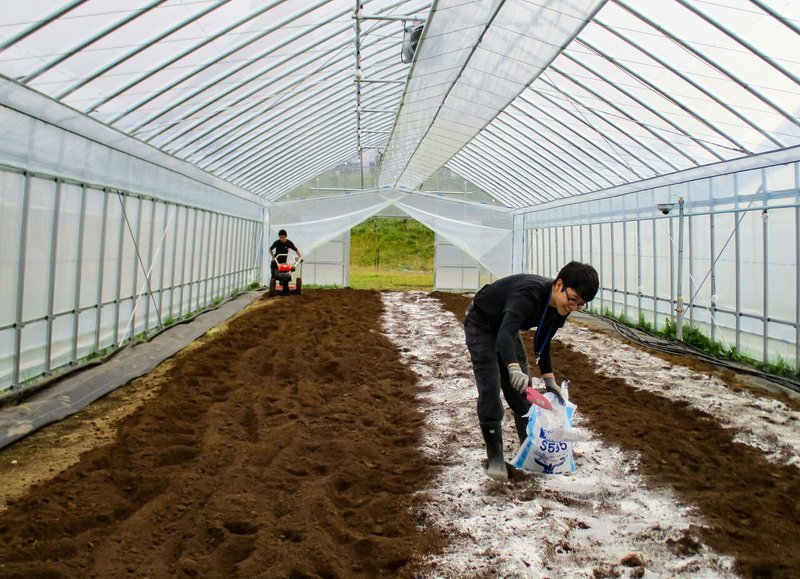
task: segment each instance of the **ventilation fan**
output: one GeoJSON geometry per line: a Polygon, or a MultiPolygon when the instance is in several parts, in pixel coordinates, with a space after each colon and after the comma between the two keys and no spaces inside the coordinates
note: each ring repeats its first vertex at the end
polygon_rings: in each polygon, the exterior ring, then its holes
{"type": "Polygon", "coordinates": [[[416,26],[408,26],[404,27],[404,35],[401,52],[401,61],[404,63],[411,63],[422,33],[424,25],[420,24],[416,26]]]}

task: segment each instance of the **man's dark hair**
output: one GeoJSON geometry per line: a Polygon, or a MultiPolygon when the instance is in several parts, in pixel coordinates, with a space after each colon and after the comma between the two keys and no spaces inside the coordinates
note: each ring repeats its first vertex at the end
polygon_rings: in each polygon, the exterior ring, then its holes
{"type": "Polygon", "coordinates": [[[285,229],[280,229],[282,230],[279,230],[278,234],[279,238],[281,236],[287,236],[287,233],[285,229]]]}
{"type": "Polygon", "coordinates": [[[593,300],[599,288],[599,277],[597,271],[590,265],[575,261],[571,261],[560,270],[556,279],[561,279],[565,288],[570,288],[576,291],[585,302],[589,302],[593,300]]]}

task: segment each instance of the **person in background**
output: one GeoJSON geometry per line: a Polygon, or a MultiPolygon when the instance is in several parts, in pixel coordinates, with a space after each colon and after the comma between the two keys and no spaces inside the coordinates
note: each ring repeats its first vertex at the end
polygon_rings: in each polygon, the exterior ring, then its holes
{"type": "Polygon", "coordinates": [[[488,456],[487,476],[504,482],[509,477],[504,459],[501,425],[504,414],[501,392],[514,414],[515,427],[521,442],[525,440],[527,420],[524,416],[530,408],[525,389],[530,385],[529,366],[520,331],[537,328],[533,338],[533,349],[546,390],[555,393],[561,400],[561,391],[555,380],[550,350],[550,343],[556,331],[564,325],[569,314],[582,308],[595,297],[599,287],[599,276],[591,265],[573,261],[562,267],[555,280],[532,274],[516,274],[505,277],[485,286],[478,291],[469,307],[464,321],[466,342],[471,359],[478,392],[477,413],[488,456]]]}
{"type": "Polygon", "coordinates": [[[271,272],[271,277],[275,277],[278,262],[285,263],[288,256],[289,250],[293,250],[301,261],[303,259],[302,255],[292,241],[288,239],[287,233],[285,229],[281,229],[278,233],[278,239],[271,244],[269,251],[271,258],[270,266],[271,272]]]}

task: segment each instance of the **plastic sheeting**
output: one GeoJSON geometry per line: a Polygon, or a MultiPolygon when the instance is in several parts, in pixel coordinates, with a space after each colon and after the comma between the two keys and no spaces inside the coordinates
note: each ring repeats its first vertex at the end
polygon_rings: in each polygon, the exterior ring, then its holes
{"type": "MultiPolygon", "coordinates": [[[[384,153],[386,184],[407,187],[442,162],[509,208],[523,208],[597,192],[713,163],[799,146],[798,94],[800,90],[800,2],[788,0],[544,0],[440,0],[324,0],[214,0],[204,1],[38,0],[34,2],[6,2],[0,14],[0,75],[32,90],[28,115],[50,114],[54,107],[41,104],[47,97],[106,125],[115,139],[125,134],[148,144],[135,153],[145,160],[158,148],[179,168],[182,160],[227,182],[220,190],[241,189],[273,202],[314,177],[368,152],[384,153]],[[411,67],[400,59],[404,27],[424,21],[431,13],[411,67]]],[[[108,167],[139,174],[140,164],[129,167],[90,148],[84,182],[108,167]]],[[[72,170],[81,170],[81,147],[64,140],[72,170]]]]}
{"type": "Polygon", "coordinates": [[[788,150],[696,169],[671,178],[655,179],[634,189],[624,186],[605,196],[595,195],[543,205],[538,210],[515,213],[520,246],[525,246],[523,270],[552,277],[570,258],[592,263],[600,274],[601,288],[591,307],[633,320],[644,320],[656,328],[663,328],[667,319],[677,325],[677,296],[682,296],[685,309],[682,321],[730,349],[763,361],[797,364],[800,359],[800,281],[797,266],[800,249],[800,149],[788,150]],[[677,176],[694,178],[682,182],[677,176]]]}
{"type": "Polygon", "coordinates": [[[289,237],[303,253],[308,253],[347,231],[357,224],[391,206],[395,207],[422,223],[482,264],[496,276],[511,274],[511,252],[513,219],[510,211],[480,204],[465,203],[423,194],[407,194],[385,191],[370,192],[333,197],[295,201],[283,203],[272,209],[269,218],[270,239],[276,239],[279,229],[286,229],[289,237]]]}
{"type": "Polygon", "coordinates": [[[101,124],[85,116],[65,108],[42,96],[0,77],[0,164],[96,186],[112,188],[203,208],[245,218],[258,219],[267,202],[248,192],[101,124]]]}
{"type": "Polygon", "coordinates": [[[479,205],[473,205],[418,195],[407,195],[394,204],[410,216],[424,224],[480,263],[494,275],[500,277],[511,273],[512,237],[513,218],[510,212],[500,211],[479,205]]]}
{"type": "Polygon", "coordinates": [[[379,175],[379,186],[415,189],[473,138],[534,80],[577,33],[604,1],[592,0],[537,4],[522,0],[464,2],[460,0],[445,0],[436,3],[426,24],[392,135],[386,148],[379,175]]]}
{"type": "Polygon", "coordinates": [[[278,237],[277,233],[281,229],[286,229],[289,237],[302,253],[308,253],[346,232],[356,225],[387,208],[399,194],[381,194],[374,192],[361,193],[334,197],[300,200],[282,203],[271,210],[269,217],[269,230],[270,236],[267,246],[278,237]]]}

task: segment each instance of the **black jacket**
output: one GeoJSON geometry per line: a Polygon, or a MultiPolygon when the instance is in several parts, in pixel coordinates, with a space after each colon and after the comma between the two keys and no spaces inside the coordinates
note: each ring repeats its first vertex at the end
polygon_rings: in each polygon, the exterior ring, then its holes
{"type": "Polygon", "coordinates": [[[550,354],[550,342],[556,331],[564,325],[568,316],[561,316],[555,308],[548,306],[555,281],[541,276],[529,274],[514,274],[500,279],[483,287],[476,295],[473,301],[473,307],[482,324],[488,329],[497,333],[497,349],[502,360],[506,365],[517,362],[514,344],[518,332],[536,327],[533,343],[538,365],[542,374],[552,373],[552,362],[550,354]]]}

